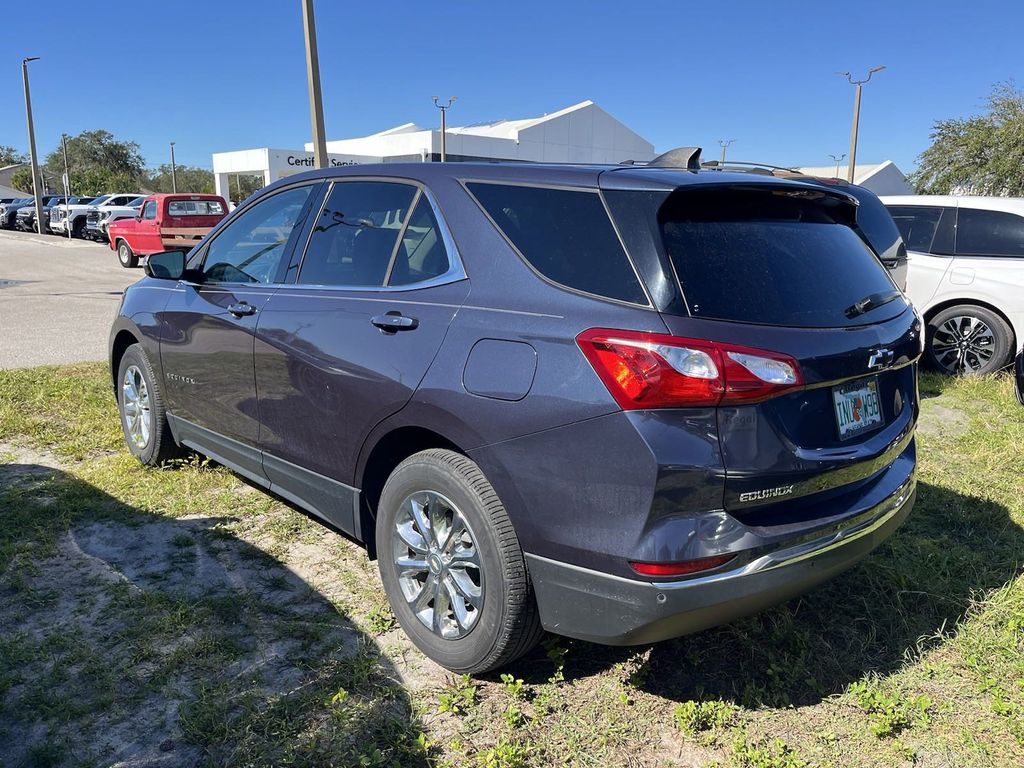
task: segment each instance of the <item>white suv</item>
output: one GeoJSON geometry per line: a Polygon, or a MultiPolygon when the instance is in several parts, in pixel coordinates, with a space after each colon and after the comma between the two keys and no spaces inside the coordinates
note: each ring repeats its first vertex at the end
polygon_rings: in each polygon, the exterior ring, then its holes
{"type": "Polygon", "coordinates": [[[887,196],[881,198],[895,220],[910,254],[906,291],[924,317],[928,328],[927,358],[935,368],[951,373],[989,373],[1008,365],[1024,334],[1024,199],[971,196],[887,196]]]}

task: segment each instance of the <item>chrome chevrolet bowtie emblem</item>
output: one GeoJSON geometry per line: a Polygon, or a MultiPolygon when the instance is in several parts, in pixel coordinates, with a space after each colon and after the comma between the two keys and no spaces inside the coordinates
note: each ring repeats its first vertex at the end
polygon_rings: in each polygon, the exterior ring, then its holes
{"type": "Polygon", "coordinates": [[[894,359],[894,353],[890,350],[886,348],[881,348],[872,353],[868,362],[868,368],[873,370],[886,368],[890,366],[894,359]]]}

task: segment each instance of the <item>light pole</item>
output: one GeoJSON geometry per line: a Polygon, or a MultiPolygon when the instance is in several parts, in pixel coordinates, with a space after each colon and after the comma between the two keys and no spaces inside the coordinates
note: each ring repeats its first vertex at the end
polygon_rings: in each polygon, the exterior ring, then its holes
{"type": "MultiPolygon", "coordinates": [[[[64,173],[63,182],[65,198],[64,205],[66,214],[70,213],[71,184],[67,150],[67,137],[66,133],[62,133],[62,148],[64,164],[64,173]]],[[[70,218],[66,215],[65,220],[65,228],[67,229],[68,239],[71,240],[72,236],[72,230],[70,218]]]]}
{"type": "Polygon", "coordinates": [[[42,234],[41,212],[42,208],[39,167],[36,148],[28,72],[28,63],[39,59],[41,57],[28,57],[23,59],[22,67],[27,121],[30,151],[31,168],[33,184],[33,191],[35,203],[35,219],[37,231],[42,234]]]}
{"type": "Polygon", "coordinates": [[[833,160],[836,164],[835,178],[839,178],[839,167],[842,160],[847,156],[846,153],[843,153],[838,155],[834,154],[829,155],[833,160]]]}
{"type": "Polygon", "coordinates": [[[850,72],[840,72],[834,73],[847,77],[849,83],[855,86],[855,94],[848,170],[848,181],[852,183],[854,179],[858,134],[862,85],[870,81],[874,73],[884,70],[885,65],[871,68],[864,79],[854,80],[850,72]]]}
{"type": "Polygon", "coordinates": [[[720,167],[724,167],[725,164],[727,148],[737,140],[734,139],[727,140],[719,140],[719,144],[721,148],[720,167]]]}
{"type": "Polygon", "coordinates": [[[458,99],[454,96],[450,97],[446,105],[439,104],[439,97],[434,96],[433,101],[435,105],[441,112],[441,147],[440,158],[441,162],[446,162],[446,112],[454,103],[458,99]]]}
{"type": "Polygon", "coordinates": [[[176,175],[176,167],[174,150],[175,142],[171,141],[170,144],[171,173],[172,177],[172,192],[177,194],[176,175]]]}
{"type": "Polygon", "coordinates": [[[302,0],[303,18],[305,38],[308,83],[313,145],[316,168],[327,168],[328,163],[325,134],[323,109],[314,13],[313,0],[302,0]]]}

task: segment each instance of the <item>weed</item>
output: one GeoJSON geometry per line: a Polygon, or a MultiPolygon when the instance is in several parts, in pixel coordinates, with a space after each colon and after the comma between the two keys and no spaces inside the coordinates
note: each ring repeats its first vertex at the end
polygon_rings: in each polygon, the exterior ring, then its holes
{"type": "Polygon", "coordinates": [[[908,698],[904,698],[897,694],[890,694],[883,691],[874,683],[859,681],[849,686],[849,691],[855,698],[857,705],[869,715],[870,728],[877,738],[893,736],[912,726],[923,726],[928,724],[930,720],[928,712],[933,703],[929,697],[924,695],[908,698]]]}
{"type": "Polygon", "coordinates": [[[478,687],[473,683],[468,673],[452,680],[438,696],[438,711],[461,716],[465,714],[477,704],[478,687]]]}
{"type": "Polygon", "coordinates": [[[694,737],[703,732],[720,729],[732,723],[738,710],[735,705],[720,700],[694,701],[690,700],[677,705],[674,710],[674,718],[677,726],[682,733],[689,737],[694,737]]]}
{"type": "Polygon", "coordinates": [[[806,761],[800,758],[796,751],[780,739],[776,738],[770,741],[765,740],[751,745],[741,738],[733,746],[733,761],[737,768],[804,768],[808,765],[806,761]]]}
{"type": "Polygon", "coordinates": [[[394,629],[397,625],[397,620],[390,608],[386,604],[378,605],[371,609],[367,615],[367,627],[372,634],[376,635],[382,635],[394,629]]]}
{"type": "Polygon", "coordinates": [[[516,744],[503,740],[493,747],[478,754],[477,759],[479,768],[526,768],[532,750],[527,746],[516,744]]]}

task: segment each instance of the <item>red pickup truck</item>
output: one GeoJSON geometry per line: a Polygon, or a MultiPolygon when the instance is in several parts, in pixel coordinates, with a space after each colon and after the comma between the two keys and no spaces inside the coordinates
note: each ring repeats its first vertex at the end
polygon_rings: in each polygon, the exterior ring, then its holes
{"type": "Polygon", "coordinates": [[[117,252],[122,267],[130,268],[138,266],[139,257],[170,250],[190,250],[219,222],[228,214],[228,205],[221,196],[207,194],[157,194],[146,197],[136,217],[116,220],[109,225],[109,240],[111,249],[117,252]]]}

